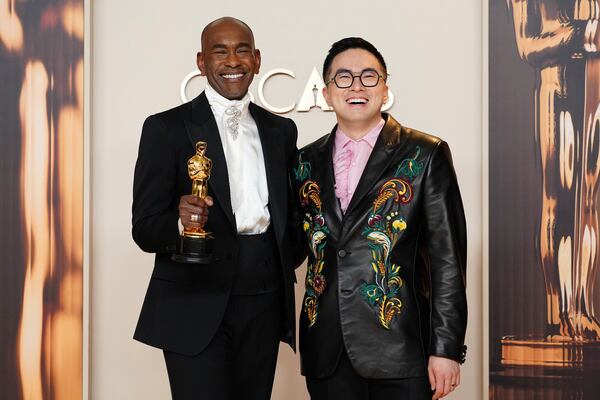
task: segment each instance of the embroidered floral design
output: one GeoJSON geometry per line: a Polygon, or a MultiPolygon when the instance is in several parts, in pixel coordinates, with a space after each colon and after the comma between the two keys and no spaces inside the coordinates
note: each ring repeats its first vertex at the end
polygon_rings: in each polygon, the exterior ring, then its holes
{"type": "Polygon", "coordinates": [[[297,181],[301,181],[306,179],[310,177],[311,171],[311,167],[310,163],[302,161],[302,156],[303,152],[299,154],[298,166],[294,170],[294,174],[297,181]]]}
{"type": "Polygon", "coordinates": [[[407,159],[403,160],[398,167],[395,176],[404,176],[408,178],[408,179],[412,179],[417,176],[421,173],[424,167],[423,162],[417,160],[420,154],[420,148],[418,145],[416,148],[416,153],[414,157],[407,159]]]}
{"type": "Polygon", "coordinates": [[[388,201],[391,200],[396,203],[408,204],[412,200],[413,192],[410,183],[400,178],[391,178],[382,185],[376,198],[373,203],[373,208],[368,219],[368,225],[373,228],[377,227],[381,230],[382,226],[381,226],[383,217],[380,213],[388,201]]]}
{"type": "Polygon", "coordinates": [[[386,181],[381,187],[373,203],[373,207],[367,221],[367,225],[362,234],[369,240],[372,256],[371,266],[375,274],[375,283],[363,283],[360,289],[363,298],[372,306],[376,308],[380,324],[386,329],[390,329],[390,325],[396,315],[400,313],[402,308],[402,303],[399,297],[399,291],[404,283],[400,275],[400,266],[390,261],[390,253],[394,247],[400,235],[407,227],[406,221],[397,211],[393,211],[384,216],[383,212],[386,205],[391,202],[397,204],[407,204],[413,199],[413,188],[409,181],[403,178],[412,179],[423,171],[423,163],[417,160],[421,150],[417,147],[416,155],[412,158],[406,159],[399,164],[394,177],[386,181]]]}
{"type": "Polygon", "coordinates": [[[329,230],[325,222],[322,210],[322,202],[320,198],[320,187],[316,182],[310,179],[311,167],[310,162],[302,162],[302,152],[299,156],[298,165],[294,170],[294,174],[297,181],[303,182],[299,190],[299,195],[301,206],[308,209],[304,216],[302,224],[303,230],[307,236],[311,253],[310,253],[305,284],[306,290],[303,310],[307,315],[310,327],[316,323],[318,314],[318,298],[322,295],[326,288],[326,280],[323,274],[324,262],[324,251],[329,230]]]}
{"type": "Polygon", "coordinates": [[[392,212],[382,220],[364,230],[363,234],[370,242],[369,244],[372,250],[372,260],[371,265],[375,274],[375,283],[364,283],[360,290],[366,301],[372,306],[377,308],[379,321],[384,328],[390,329],[390,324],[396,314],[401,311],[402,304],[398,296],[399,290],[403,285],[403,281],[399,275],[400,267],[390,261],[389,256],[401,232],[405,230],[407,225],[404,219],[396,212],[392,212]]]}

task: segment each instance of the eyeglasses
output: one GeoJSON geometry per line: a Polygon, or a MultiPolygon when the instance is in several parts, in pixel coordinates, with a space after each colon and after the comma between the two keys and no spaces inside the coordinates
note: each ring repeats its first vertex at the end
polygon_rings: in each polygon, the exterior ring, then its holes
{"type": "Polygon", "coordinates": [[[382,79],[385,83],[385,78],[376,71],[371,69],[366,69],[361,72],[360,75],[354,75],[349,71],[341,71],[335,74],[333,78],[324,84],[327,85],[333,81],[337,87],[341,89],[348,88],[352,86],[355,78],[359,78],[361,84],[365,87],[373,87],[377,86],[380,79],[382,79]]]}

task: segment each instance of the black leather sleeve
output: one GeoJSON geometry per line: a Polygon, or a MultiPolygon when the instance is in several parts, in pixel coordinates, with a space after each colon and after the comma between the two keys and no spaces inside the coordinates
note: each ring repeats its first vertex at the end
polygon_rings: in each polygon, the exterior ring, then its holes
{"type": "Polygon", "coordinates": [[[134,240],[143,251],[155,253],[164,253],[174,251],[177,245],[178,231],[178,213],[176,193],[176,153],[173,143],[166,126],[158,116],[149,116],[143,126],[137,161],[135,168],[133,190],[132,221],[132,235],[134,240]]]}
{"type": "Polygon", "coordinates": [[[429,259],[431,290],[431,329],[429,354],[452,359],[461,362],[464,357],[464,343],[467,321],[466,278],[466,224],[462,202],[449,148],[445,142],[440,142],[433,151],[428,166],[424,189],[424,208],[426,235],[426,245],[429,259]]]}

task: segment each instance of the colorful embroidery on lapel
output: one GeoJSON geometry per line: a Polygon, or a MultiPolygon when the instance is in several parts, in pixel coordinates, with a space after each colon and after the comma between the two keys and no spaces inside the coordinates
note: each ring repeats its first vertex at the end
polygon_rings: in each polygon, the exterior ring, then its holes
{"type": "Polygon", "coordinates": [[[403,160],[398,167],[395,176],[399,176],[402,175],[408,178],[408,179],[412,179],[418,175],[422,172],[424,166],[422,161],[417,160],[420,154],[420,148],[418,145],[416,148],[416,153],[414,157],[407,159],[403,160]]]}
{"type": "Polygon", "coordinates": [[[382,219],[382,215],[379,214],[382,209],[389,200],[392,200],[396,203],[406,204],[412,200],[413,192],[410,183],[400,178],[392,178],[385,182],[381,187],[376,198],[373,203],[373,208],[368,220],[368,225],[373,226],[382,219]]]}
{"type": "Polygon", "coordinates": [[[311,167],[310,163],[302,161],[302,156],[303,152],[302,151],[299,155],[298,166],[294,170],[294,174],[297,181],[301,181],[311,177],[311,167]]]}
{"type": "Polygon", "coordinates": [[[403,281],[400,276],[400,266],[391,262],[390,255],[401,233],[407,228],[407,223],[395,210],[384,216],[384,208],[390,202],[398,204],[407,204],[413,199],[413,189],[410,182],[400,177],[401,176],[411,180],[423,171],[423,163],[417,160],[421,149],[417,147],[415,157],[404,160],[398,165],[394,177],[388,180],[381,186],[377,196],[373,202],[373,207],[367,221],[367,226],[362,234],[369,240],[372,256],[371,266],[375,274],[375,283],[363,283],[360,291],[364,298],[371,306],[376,307],[380,324],[386,329],[390,329],[390,324],[396,315],[401,312],[402,303],[399,297],[399,290],[403,285],[403,281]]]}
{"type": "Polygon", "coordinates": [[[318,314],[318,299],[326,289],[326,281],[323,274],[324,262],[324,251],[329,230],[325,222],[322,210],[322,202],[320,198],[320,187],[316,182],[310,179],[311,175],[311,163],[302,161],[302,153],[299,154],[298,166],[294,170],[295,177],[297,181],[303,182],[299,190],[299,195],[301,206],[307,210],[304,216],[302,226],[309,242],[311,252],[309,258],[305,283],[306,289],[303,311],[306,312],[309,322],[309,327],[311,327],[316,323],[318,314]]]}

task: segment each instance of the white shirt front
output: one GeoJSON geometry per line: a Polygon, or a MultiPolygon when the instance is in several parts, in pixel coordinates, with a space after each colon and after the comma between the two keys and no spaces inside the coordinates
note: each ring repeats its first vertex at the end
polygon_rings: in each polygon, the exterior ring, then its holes
{"type": "Polygon", "coordinates": [[[217,124],[227,165],[232,208],[239,234],[256,234],[265,232],[268,228],[270,223],[270,214],[268,210],[268,190],[263,152],[257,126],[249,111],[250,99],[248,93],[240,100],[230,100],[223,97],[207,84],[205,92],[217,124]]]}

